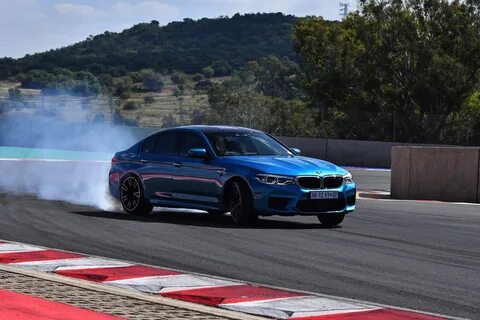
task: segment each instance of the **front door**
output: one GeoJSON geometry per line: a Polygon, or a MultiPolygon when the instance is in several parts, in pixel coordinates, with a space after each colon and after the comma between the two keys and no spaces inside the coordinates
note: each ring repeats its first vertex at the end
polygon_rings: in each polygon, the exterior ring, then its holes
{"type": "Polygon", "coordinates": [[[188,204],[192,204],[205,207],[218,208],[221,202],[220,199],[222,188],[220,178],[223,173],[222,169],[211,164],[210,157],[205,159],[192,157],[187,153],[191,149],[204,149],[208,151],[206,140],[200,134],[193,132],[184,132],[180,134],[178,157],[175,163],[177,170],[173,176],[173,184],[174,189],[173,194],[178,200],[188,204]]]}

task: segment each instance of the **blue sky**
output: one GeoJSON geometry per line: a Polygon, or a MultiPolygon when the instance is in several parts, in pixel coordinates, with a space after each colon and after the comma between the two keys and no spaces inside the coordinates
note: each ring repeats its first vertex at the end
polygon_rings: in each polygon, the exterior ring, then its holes
{"type": "MultiPolygon", "coordinates": [[[[322,16],[327,19],[339,19],[339,5],[338,0],[136,0],[0,0],[0,53],[0,57],[20,57],[30,53],[39,52],[72,44],[85,39],[90,35],[95,35],[107,31],[120,31],[137,23],[158,20],[162,25],[172,21],[188,18],[217,17],[221,15],[226,15],[230,16],[236,13],[269,12],[282,12],[299,16],[312,15],[322,16]]],[[[354,0],[350,0],[353,10],[354,0]]]]}

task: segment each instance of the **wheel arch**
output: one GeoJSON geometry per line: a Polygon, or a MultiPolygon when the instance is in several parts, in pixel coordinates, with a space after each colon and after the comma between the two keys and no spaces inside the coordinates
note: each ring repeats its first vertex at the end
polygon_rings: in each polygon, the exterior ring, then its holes
{"type": "Polygon", "coordinates": [[[228,210],[227,205],[228,201],[228,197],[230,189],[232,186],[234,182],[238,182],[246,186],[251,196],[253,202],[253,191],[250,185],[246,179],[240,176],[232,176],[225,182],[223,186],[222,203],[223,209],[228,210]]]}
{"type": "Polygon", "coordinates": [[[123,173],[120,178],[119,181],[119,188],[121,188],[121,185],[124,179],[130,176],[133,176],[137,178],[140,183],[140,184],[143,189],[143,190],[145,194],[145,187],[144,182],[140,174],[135,171],[128,171],[124,173],[123,173]]]}

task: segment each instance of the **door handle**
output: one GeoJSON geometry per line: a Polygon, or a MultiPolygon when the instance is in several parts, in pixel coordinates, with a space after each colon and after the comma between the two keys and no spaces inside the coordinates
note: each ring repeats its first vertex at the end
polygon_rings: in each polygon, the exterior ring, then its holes
{"type": "Polygon", "coordinates": [[[149,161],[147,160],[141,159],[140,162],[142,163],[146,163],[149,161]]]}
{"type": "Polygon", "coordinates": [[[174,162],[174,166],[177,167],[182,167],[182,163],[178,162],[174,162]]]}

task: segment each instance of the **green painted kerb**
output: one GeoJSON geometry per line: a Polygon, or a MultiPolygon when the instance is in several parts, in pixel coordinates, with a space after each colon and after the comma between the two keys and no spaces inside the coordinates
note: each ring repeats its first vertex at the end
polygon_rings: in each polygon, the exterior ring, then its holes
{"type": "Polygon", "coordinates": [[[63,150],[45,149],[23,148],[15,147],[0,147],[0,158],[15,159],[39,159],[62,160],[73,160],[96,161],[110,161],[114,153],[105,153],[89,152],[75,151],[63,150]]]}

